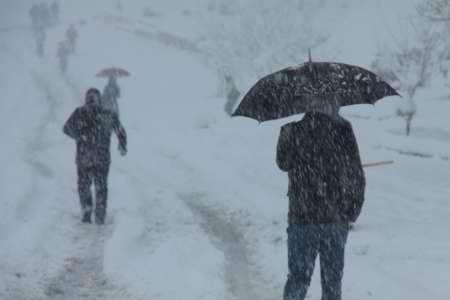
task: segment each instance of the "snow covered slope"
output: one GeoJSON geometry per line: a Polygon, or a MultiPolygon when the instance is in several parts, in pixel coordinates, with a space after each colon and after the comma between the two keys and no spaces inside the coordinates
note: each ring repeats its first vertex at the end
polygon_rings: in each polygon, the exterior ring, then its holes
{"type": "MultiPolygon", "coordinates": [[[[215,96],[218,84],[215,70],[209,67],[196,47],[200,28],[196,16],[206,11],[206,1],[198,1],[194,7],[182,1],[124,1],[123,13],[118,13],[111,1],[61,1],[62,23],[49,31],[45,58],[36,57],[27,18],[30,1],[5,2],[9,13],[0,23],[0,136],[3,142],[0,152],[0,299],[280,299],[287,270],[286,247],[287,177],[276,168],[274,160],[278,130],[286,119],[259,125],[254,121],[228,118],[223,112],[224,99],[215,96]],[[74,143],[62,134],[61,127],[74,108],[81,104],[84,91],[91,86],[102,88],[105,82],[94,76],[98,69],[112,65],[127,68],[134,76],[119,81],[123,95],[120,101],[122,118],[129,135],[129,154],[123,158],[116,154],[117,141],[113,140],[113,162],[109,178],[110,190],[107,225],[100,227],[80,224],[74,160],[74,143]],[[80,33],[77,51],[70,60],[67,75],[60,76],[55,56],[56,46],[70,23],[75,23],[80,33]],[[143,7],[151,7],[156,15],[150,18],[142,17],[143,7]]],[[[385,99],[374,107],[361,106],[344,109],[342,113],[352,120],[364,162],[394,159],[396,164],[366,170],[367,182],[366,205],[348,244],[344,282],[345,299],[447,299],[450,292],[447,276],[450,265],[450,221],[449,186],[450,128],[447,119],[450,102],[437,97],[444,91],[431,89],[419,95],[417,118],[410,139],[402,136],[404,121],[392,117],[399,100],[385,99]],[[404,155],[414,151],[426,157],[404,155]]],[[[351,1],[344,23],[334,16],[329,23],[334,37],[323,47],[336,48],[336,59],[368,67],[378,41],[390,41],[392,24],[413,6],[407,1],[368,1],[351,1]]],[[[316,269],[309,299],[320,299],[319,273],[316,269]]]]}

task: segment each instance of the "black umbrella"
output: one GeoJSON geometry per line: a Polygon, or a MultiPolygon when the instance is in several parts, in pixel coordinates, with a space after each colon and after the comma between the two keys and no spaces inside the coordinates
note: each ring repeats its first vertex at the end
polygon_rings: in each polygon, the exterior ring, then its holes
{"type": "Polygon", "coordinates": [[[378,100],[384,97],[398,95],[395,89],[372,72],[360,67],[341,63],[327,62],[314,62],[310,61],[295,67],[290,67],[276,72],[262,78],[247,93],[232,116],[242,116],[255,119],[260,122],[282,118],[308,111],[308,104],[313,99],[318,98],[337,101],[338,105],[343,106],[357,104],[373,104],[378,100]]]}

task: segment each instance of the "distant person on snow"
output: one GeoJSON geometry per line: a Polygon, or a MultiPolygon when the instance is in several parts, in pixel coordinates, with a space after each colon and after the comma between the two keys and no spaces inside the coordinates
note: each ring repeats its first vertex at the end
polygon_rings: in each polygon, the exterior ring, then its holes
{"type": "Polygon", "coordinates": [[[78,32],[75,27],[74,25],[70,25],[66,32],[66,37],[70,44],[71,50],[73,52],[75,52],[76,44],[76,42],[78,38],[78,32]]]}
{"type": "Polygon", "coordinates": [[[127,151],[127,139],[125,130],[116,115],[104,109],[99,105],[100,97],[100,91],[94,88],[90,88],[86,93],[85,104],[75,110],[65,124],[63,129],[64,133],[75,140],[77,148],[76,155],[76,161],[78,172],[78,189],[82,212],[82,223],[91,223],[91,216],[93,208],[93,202],[90,188],[94,182],[96,193],[95,220],[97,224],[104,224],[106,212],[108,191],[107,184],[109,169],[111,160],[110,155],[110,141],[112,133],[115,133],[119,141],[119,151],[121,155],[126,155],[127,151]]]}
{"type": "Polygon", "coordinates": [[[45,11],[45,6],[41,3],[39,4],[33,4],[30,9],[29,14],[31,18],[33,35],[35,39],[36,45],[36,50],[39,57],[43,57],[44,53],[44,48],[46,37],[46,23],[44,9],[45,11]]]}
{"type": "Polygon", "coordinates": [[[69,55],[72,53],[71,50],[70,43],[67,40],[59,42],[58,47],[57,53],[56,55],[59,60],[59,66],[61,73],[65,73],[67,69],[69,55]]]}
{"type": "Polygon", "coordinates": [[[288,265],[289,271],[284,293],[284,300],[304,300],[313,274],[316,257],[320,255],[320,269],[322,289],[322,299],[331,300],[341,300],[341,285],[344,267],[344,254],[350,223],[355,221],[359,215],[364,201],[365,179],[357,145],[351,124],[338,115],[339,106],[330,99],[325,99],[330,101],[318,100],[300,121],[286,124],[281,129],[277,149],[277,163],[280,169],[288,173],[289,181],[288,195],[289,201],[288,226],[288,265]]]}
{"type": "Polygon", "coordinates": [[[38,7],[39,7],[38,13],[39,11],[39,17],[38,17],[40,25],[38,26],[41,26],[46,29],[47,28],[51,25],[51,15],[50,8],[48,4],[44,2],[41,2],[38,7]]]}
{"type": "Polygon", "coordinates": [[[240,94],[240,93],[235,84],[233,78],[229,75],[225,75],[225,91],[227,99],[226,103],[225,104],[224,109],[227,114],[231,116],[233,112],[233,110],[239,98],[240,94]]]}
{"type": "Polygon", "coordinates": [[[40,28],[36,31],[35,36],[37,51],[37,53],[39,57],[43,57],[44,55],[45,50],[44,50],[46,38],[46,32],[44,28],[40,28]]]}
{"type": "Polygon", "coordinates": [[[116,5],[116,10],[120,13],[124,12],[123,11],[123,5],[121,1],[118,1],[116,5]]]}
{"type": "Polygon", "coordinates": [[[59,20],[59,5],[57,1],[53,1],[50,7],[51,15],[52,19],[54,24],[57,24],[59,20]]]}
{"type": "Polygon", "coordinates": [[[34,35],[38,29],[39,25],[39,20],[40,14],[39,9],[40,9],[38,4],[33,4],[31,8],[30,9],[29,14],[31,19],[33,31],[34,35]]]}
{"type": "Polygon", "coordinates": [[[117,80],[115,76],[110,76],[107,84],[104,88],[103,91],[103,95],[101,101],[101,106],[107,110],[108,110],[119,116],[119,108],[117,99],[120,98],[121,94],[120,88],[117,83],[117,80]]]}

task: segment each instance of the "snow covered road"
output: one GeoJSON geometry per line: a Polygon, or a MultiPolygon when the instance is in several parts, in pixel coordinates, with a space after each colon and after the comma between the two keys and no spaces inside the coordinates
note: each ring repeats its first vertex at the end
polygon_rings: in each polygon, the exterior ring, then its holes
{"type": "MultiPolygon", "coordinates": [[[[41,60],[35,56],[33,39],[24,26],[0,26],[0,90],[4,91],[0,103],[0,135],[4,143],[0,149],[0,202],[0,299],[40,300],[73,299],[203,299],[207,300],[280,299],[286,274],[286,176],[277,170],[274,162],[275,144],[281,121],[259,126],[250,120],[231,119],[223,114],[223,99],[214,96],[217,89],[216,73],[200,60],[201,53],[191,50],[196,41],[183,38],[184,46],[159,38],[142,36],[143,32],[166,32],[171,38],[180,36],[179,32],[170,33],[167,20],[179,20],[180,32],[189,18],[179,13],[151,21],[118,16],[107,21],[96,13],[73,2],[67,4],[74,16],[63,24],[76,20],[80,35],[77,51],[70,61],[67,76],[60,76],[54,54],[65,30],[64,25],[49,30],[46,56],[41,60]],[[101,89],[106,82],[94,76],[98,69],[112,65],[126,67],[134,76],[119,81],[123,94],[120,100],[121,116],[129,136],[129,155],[122,158],[116,153],[117,142],[113,139],[107,224],[102,227],[80,224],[73,142],[62,134],[61,127],[74,108],[80,104],[85,90],[93,85],[101,89]],[[123,30],[124,26],[142,33],[137,35],[123,30]]],[[[380,121],[376,118],[351,118],[365,162],[394,158],[395,165],[367,170],[367,202],[355,231],[349,236],[344,292],[347,299],[447,299],[450,292],[447,281],[450,258],[449,226],[450,208],[448,202],[450,169],[447,161],[406,156],[387,150],[391,147],[450,154],[447,134],[433,134],[432,144],[421,143],[439,124],[436,115],[443,121],[442,107],[432,103],[422,109],[417,121],[421,128],[408,140],[398,134],[402,124],[397,120],[380,121]]],[[[320,299],[319,274],[316,269],[309,298],[320,299]]],[[[377,106],[367,114],[379,111],[391,112],[388,108],[377,106]]],[[[450,132],[448,126],[441,131],[450,132]]]]}

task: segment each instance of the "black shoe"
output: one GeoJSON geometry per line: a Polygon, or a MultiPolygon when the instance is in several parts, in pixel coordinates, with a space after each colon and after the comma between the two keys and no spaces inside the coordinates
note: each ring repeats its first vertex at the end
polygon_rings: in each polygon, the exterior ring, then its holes
{"type": "Polygon", "coordinates": [[[91,213],[89,212],[85,212],[83,215],[82,219],[82,223],[91,223],[91,213]]]}

